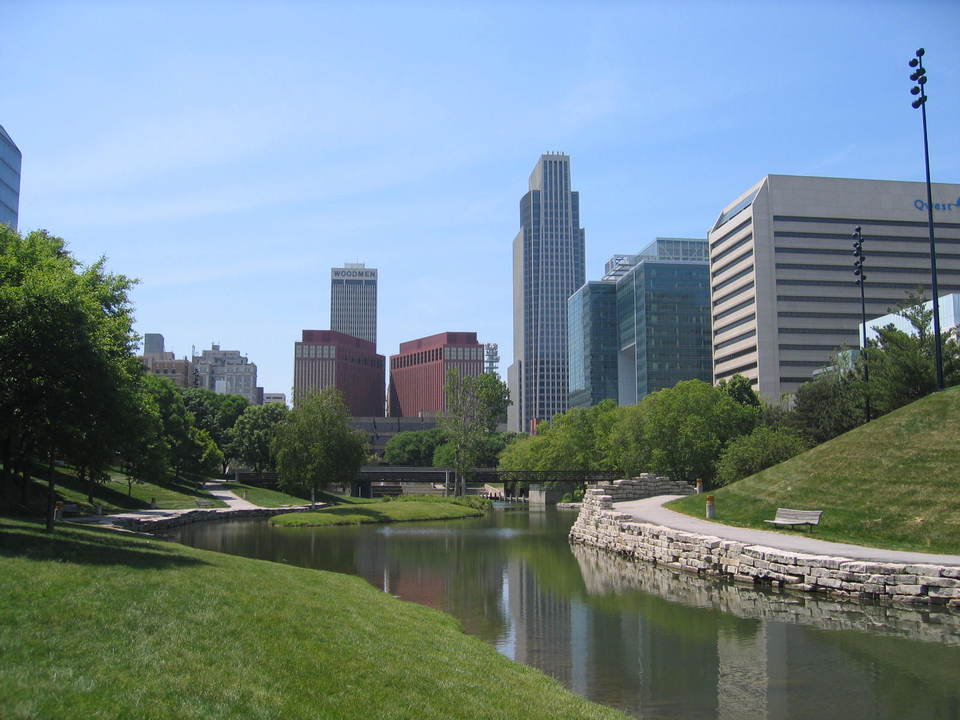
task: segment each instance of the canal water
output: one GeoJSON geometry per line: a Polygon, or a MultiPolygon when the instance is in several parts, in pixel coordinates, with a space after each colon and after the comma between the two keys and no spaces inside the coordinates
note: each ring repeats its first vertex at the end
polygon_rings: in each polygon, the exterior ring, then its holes
{"type": "Polygon", "coordinates": [[[643,718],[673,720],[832,719],[960,719],[960,615],[921,609],[896,609],[764,591],[683,575],[568,543],[567,535],[576,513],[500,507],[486,517],[458,521],[321,528],[272,528],[266,520],[202,523],[177,529],[173,539],[200,548],[362,576],[377,588],[403,599],[427,605],[458,617],[466,631],[491,644],[509,658],[538,668],[580,695],[643,718]]]}

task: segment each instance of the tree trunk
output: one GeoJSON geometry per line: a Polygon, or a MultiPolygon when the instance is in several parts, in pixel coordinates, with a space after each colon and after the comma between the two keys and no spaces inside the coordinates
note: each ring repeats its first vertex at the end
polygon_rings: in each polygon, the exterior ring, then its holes
{"type": "Polygon", "coordinates": [[[51,451],[49,460],[48,471],[47,513],[46,516],[46,532],[53,532],[55,521],[55,502],[56,502],[54,465],[53,454],[51,451]]]}

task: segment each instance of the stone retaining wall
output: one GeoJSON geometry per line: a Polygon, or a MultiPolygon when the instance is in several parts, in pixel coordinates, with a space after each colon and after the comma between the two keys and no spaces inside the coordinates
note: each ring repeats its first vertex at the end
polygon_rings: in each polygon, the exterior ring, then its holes
{"type": "Polygon", "coordinates": [[[704,575],[727,576],[738,582],[772,584],[785,589],[821,593],[844,599],[872,599],[883,603],[944,605],[953,610],[960,610],[960,566],[868,562],[842,557],[798,553],[676,530],[635,520],[631,515],[617,512],[613,505],[614,497],[603,489],[589,489],[586,494],[580,513],[570,532],[570,540],[615,552],[631,559],[659,564],[681,571],[704,575]]]}
{"type": "Polygon", "coordinates": [[[589,595],[600,596],[637,591],[649,593],[673,602],[696,608],[713,608],[744,619],[804,625],[829,630],[868,632],[907,639],[960,647],[960,613],[921,605],[901,606],[868,602],[849,602],[811,593],[802,594],[779,590],[761,585],[745,585],[715,578],[697,578],[663,565],[636,562],[624,556],[579,544],[571,546],[589,595]]]}
{"type": "Polygon", "coordinates": [[[615,481],[611,483],[604,482],[591,489],[595,492],[599,490],[601,495],[609,496],[612,501],[636,500],[662,495],[687,495],[694,494],[695,490],[692,486],[685,482],[672,480],[668,477],[660,476],[650,473],[644,473],[639,476],[615,481]]]}
{"type": "MultiPolygon", "coordinates": [[[[311,506],[282,508],[216,509],[201,509],[175,515],[153,518],[149,517],[137,518],[117,518],[115,524],[135,531],[151,533],[162,531],[167,529],[197,522],[240,519],[252,519],[270,517],[286,513],[311,511],[311,506]]],[[[326,503],[317,503],[316,508],[324,507],[326,503]]]]}

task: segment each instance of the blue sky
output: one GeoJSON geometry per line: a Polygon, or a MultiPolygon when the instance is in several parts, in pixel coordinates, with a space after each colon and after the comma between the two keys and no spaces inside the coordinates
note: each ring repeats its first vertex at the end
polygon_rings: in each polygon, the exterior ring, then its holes
{"type": "Polygon", "coordinates": [[[926,48],[933,181],[960,183],[960,4],[955,2],[387,3],[45,2],[0,0],[1,122],[23,151],[20,231],[43,227],[67,239],[74,254],[86,263],[106,254],[111,270],[141,279],[133,294],[138,332],[160,332],[178,357],[217,343],[249,355],[267,392],[291,392],[294,343],[302,330],[329,328],[329,269],[351,261],[380,269],[378,351],[390,356],[403,341],[443,331],[477,331],[482,341],[500,343],[503,375],[512,357],[511,242],[518,229],[518,202],[541,152],[568,152],[587,240],[587,278],[598,279],[609,255],[639,250],[657,236],[703,237],[722,207],[767,173],[911,180],[923,179],[920,114],[910,107],[908,60],[919,45],[926,48]]]}

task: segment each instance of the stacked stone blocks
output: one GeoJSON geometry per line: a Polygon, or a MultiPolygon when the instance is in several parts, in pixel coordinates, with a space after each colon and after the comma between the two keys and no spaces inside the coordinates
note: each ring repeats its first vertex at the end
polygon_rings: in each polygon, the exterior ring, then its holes
{"type": "Polygon", "coordinates": [[[618,497],[607,488],[588,489],[577,520],[571,530],[570,541],[605,549],[633,559],[696,574],[728,576],[737,582],[748,584],[767,583],[791,590],[824,593],[837,598],[865,599],[902,604],[934,604],[960,611],[960,566],[866,562],[849,558],[799,553],[676,530],[635,520],[631,515],[617,512],[613,504],[618,497]]]}

